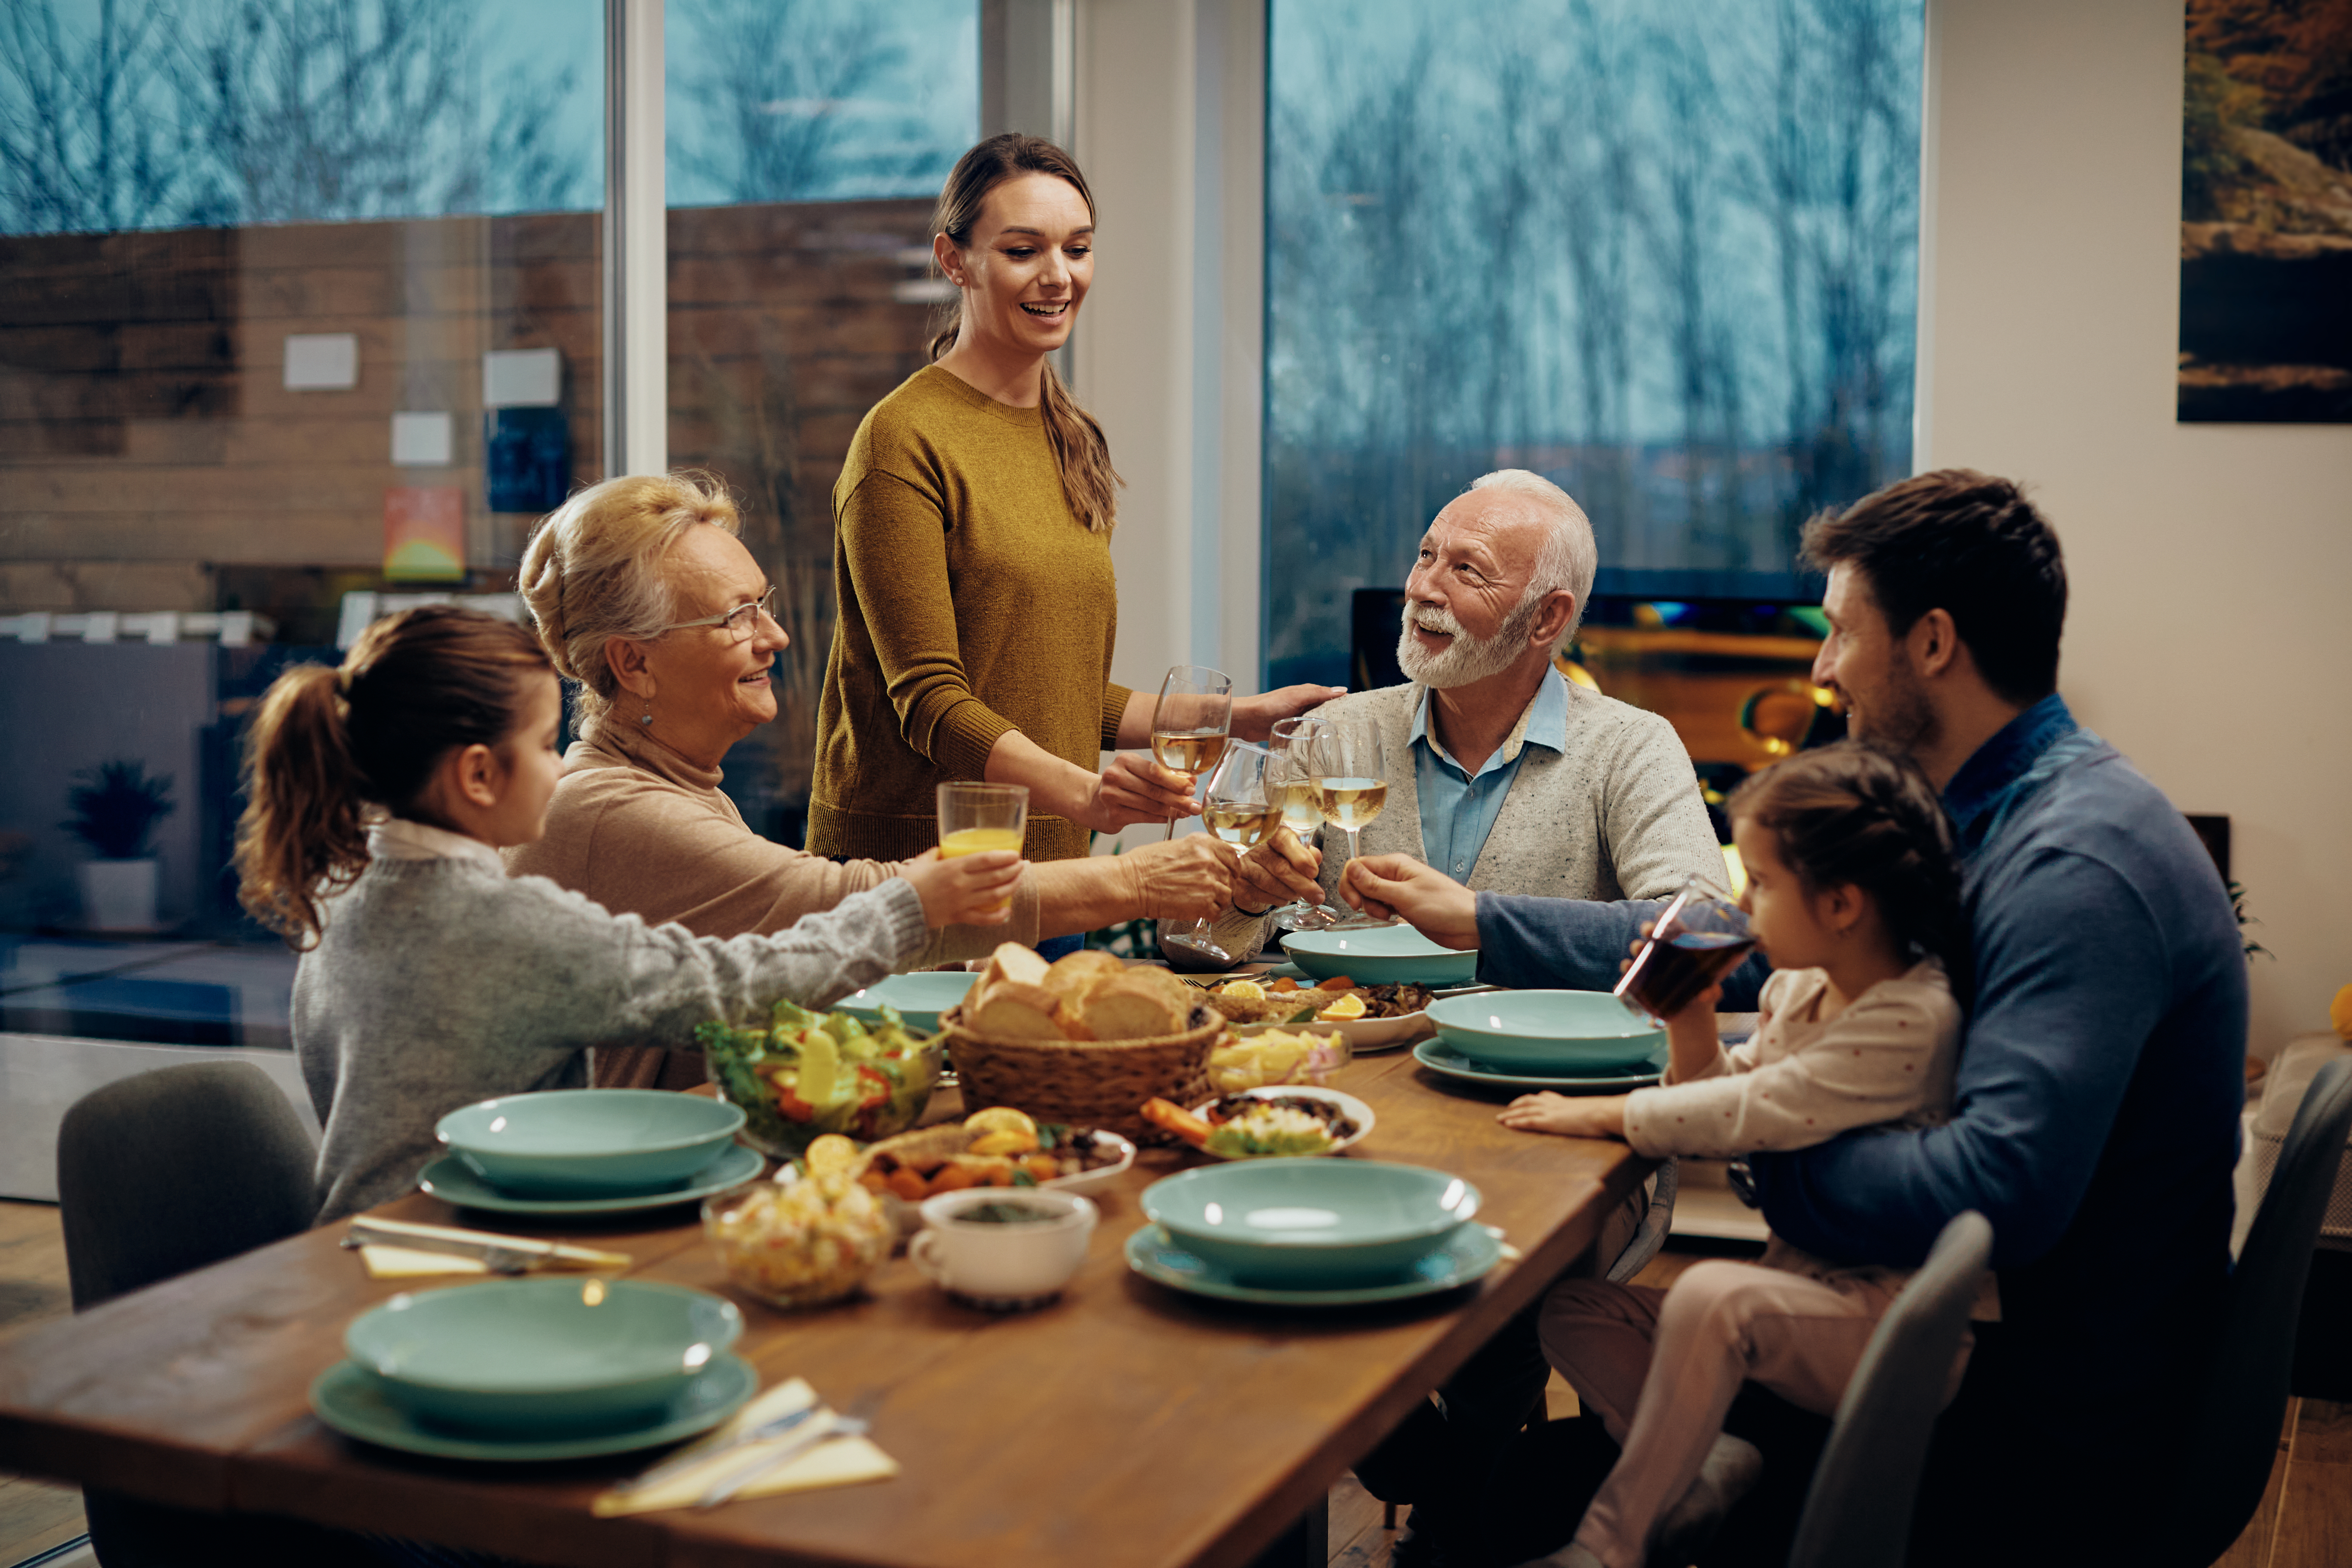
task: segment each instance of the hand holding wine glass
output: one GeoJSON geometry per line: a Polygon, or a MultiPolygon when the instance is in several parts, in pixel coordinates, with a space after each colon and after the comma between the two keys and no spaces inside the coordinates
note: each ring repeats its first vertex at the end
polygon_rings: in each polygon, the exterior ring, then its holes
{"type": "MultiPolygon", "coordinates": [[[[1222,672],[1202,667],[1171,666],[1164,679],[1152,721],[1151,745],[1153,755],[1162,766],[1195,779],[1213,772],[1229,742],[1233,701],[1231,679],[1222,672]]],[[[1177,817],[1170,817],[1166,837],[1172,838],[1177,817]]]]}
{"type": "MultiPolygon", "coordinates": [[[[1349,860],[1358,858],[1360,830],[1383,811],[1389,788],[1378,722],[1368,716],[1351,721],[1331,721],[1309,747],[1315,804],[1325,824],[1339,828],[1348,835],[1349,860]]],[[[1339,921],[1333,929],[1351,929],[1391,923],[1364,914],[1339,921]]]]}
{"type": "MultiPolygon", "coordinates": [[[[1258,846],[1281,826],[1281,809],[1270,792],[1267,749],[1244,741],[1228,743],[1204,791],[1202,816],[1210,834],[1244,852],[1258,846]]],[[[1235,958],[1214,940],[1212,925],[1205,920],[1161,932],[1160,941],[1172,967],[1199,967],[1199,959],[1216,968],[1230,967],[1235,958]],[[1194,964],[1182,963],[1180,958],[1198,954],[1194,964]]]]}

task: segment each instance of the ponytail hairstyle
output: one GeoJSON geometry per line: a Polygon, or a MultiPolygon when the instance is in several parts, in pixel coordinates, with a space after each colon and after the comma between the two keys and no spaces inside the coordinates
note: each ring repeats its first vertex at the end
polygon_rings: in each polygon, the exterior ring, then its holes
{"type": "Polygon", "coordinates": [[[620,690],[604,649],[610,637],[649,641],[678,619],[675,589],[662,565],[666,552],[694,527],[707,524],[740,535],[738,510],[718,480],[705,473],[681,473],[614,478],[572,496],[533,531],[519,574],[520,588],[553,668],[574,687],[581,719],[602,719],[620,690]]]}
{"type": "Polygon", "coordinates": [[[1746,780],[1727,801],[1728,812],[1772,834],[1782,858],[1811,894],[1843,885],[1858,886],[1871,897],[1898,945],[1941,960],[1956,994],[1966,1002],[1969,985],[1969,936],[1949,822],[1932,786],[1912,761],[1851,740],[1790,757],[1746,780]]]}
{"type": "Polygon", "coordinates": [[[241,904],[299,951],[316,945],[321,925],[320,902],[353,880],[369,860],[365,826],[370,807],[414,817],[422,794],[446,755],[476,743],[502,748],[521,720],[531,672],[551,672],[549,661],[529,631],[513,623],[454,606],[428,605],[396,614],[367,627],[339,668],[304,663],[281,673],[263,698],[247,745],[246,775],[248,803],[239,822],[235,857],[241,904]]]}
{"type": "MultiPolygon", "coordinates": [[[[1016,132],[1004,132],[980,142],[959,159],[940,194],[931,227],[961,248],[969,248],[989,191],[1021,174],[1034,173],[1057,177],[1074,187],[1093,216],[1096,208],[1086,179],[1071,156],[1048,140],[1016,132]]],[[[1042,419],[1070,512],[1091,531],[1108,534],[1115,525],[1116,488],[1125,483],[1109,463],[1107,440],[1098,422],[1069,395],[1048,356],[1043,366],[1042,419]]],[[[961,300],[929,346],[929,361],[935,363],[955,345],[962,322],[961,300]]]]}

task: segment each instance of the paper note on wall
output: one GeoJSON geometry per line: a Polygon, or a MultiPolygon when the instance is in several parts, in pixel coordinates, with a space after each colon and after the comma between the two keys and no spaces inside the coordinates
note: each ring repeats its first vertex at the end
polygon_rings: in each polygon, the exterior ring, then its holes
{"type": "Polygon", "coordinates": [[[465,578],[464,491],[457,486],[388,487],[384,492],[384,576],[391,581],[457,581],[465,578]]]}

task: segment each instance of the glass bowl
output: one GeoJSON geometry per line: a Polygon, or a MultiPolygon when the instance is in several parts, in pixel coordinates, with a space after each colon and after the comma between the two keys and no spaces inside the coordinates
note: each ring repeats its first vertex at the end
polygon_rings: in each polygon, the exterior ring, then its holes
{"type": "Polygon", "coordinates": [[[920,1120],[940,1080],[944,1064],[944,1037],[908,1030],[891,1014],[871,1022],[841,1011],[820,1016],[782,1003],[768,1028],[735,1028],[713,1023],[697,1029],[709,1080],[746,1117],[740,1140],[778,1161],[798,1159],[819,1135],[842,1134],[864,1144],[909,1130],[920,1120]],[[802,1093],[812,1069],[830,1086],[813,1100],[802,1093]]]}
{"type": "Polygon", "coordinates": [[[789,1310],[820,1306],[852,1295],[892,1250],[898,1228],[877,1196],[846,1173],[827,1173],[784,1182],[758,1181],[707,1200],[702,1206],[703,1228],[731,1283],[761,1300],[789,1310]]]}

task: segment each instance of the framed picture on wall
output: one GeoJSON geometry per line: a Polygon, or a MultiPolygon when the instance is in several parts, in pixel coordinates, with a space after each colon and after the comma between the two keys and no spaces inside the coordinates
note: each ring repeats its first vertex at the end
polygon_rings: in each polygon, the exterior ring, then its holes
{"type": "Polygon", "coordinates": [[[2181,258],[2177,418],[2183,422],[2352,423],[2352,5],[2312,5],[2305,0],[2187,0],[2185,30],[2181,258]]]}

